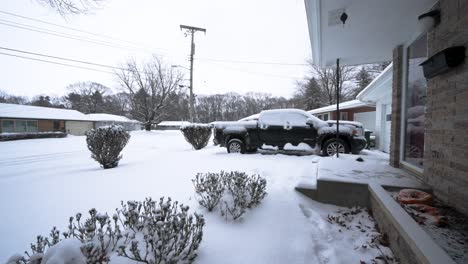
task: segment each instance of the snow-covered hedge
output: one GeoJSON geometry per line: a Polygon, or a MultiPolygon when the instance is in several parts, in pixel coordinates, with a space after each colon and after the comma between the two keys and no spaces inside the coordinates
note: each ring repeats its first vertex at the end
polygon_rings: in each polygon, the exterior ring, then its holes
{"type": "Polygon", "coordinates": [[[0,133],[0,141],[7,141],[16,140],[29,139],[50,138],[62,138],[67,136],[67,134],[62,132],[35,132],[33,133],[0,133]]]}
{"type": "Polygon", "coordinates": [[[266,180],[258,175],[249,175],[244,172],[235,171],[227,172],[222,171],[219,173],[207,173],[203,174],[199,173],[193,181],[200,205],[205,206],[210,212],[214,209],[222,199],[220,207],[221,215],[227,218],[230,216],[233,220],[239,219],[247,210],[256,206],[264,199],[267,194],[266,191],[266,180]]]}
{"type": "Polygon", "coordinates": [[[91,151],[92,155],[91,157],[101,164],[104,169],[113,168],[117,166],[119,161],[122,157],[121,152],[128,142],[130,138],[130,134],[121,126],[111,125],[97,128],[86,132],[86,140],[88,148],[91,151]]]}
{"type": "Polygon", "coordinates": [[[195,150],[199,150],[205,147],[208,143],[212,133],[212,126],[208,124],[202,124],[192,123],[187,125],[181,126],[180,130],[181,130],[187,142],[191,144],[195,150]]]}
{"type": "Polygon", "coordinates": [[[36,242],[31,245],[31,252],[26,252],[25,256],[17,254],[11,257],[6,263],[10,264],[17,263],[23,264],[58,263],[108,263],[111,259],[122,258],[144,263],[162,263],[166,264],[173,263],[192,263],[197,256],[197,251],[203,236],[204,219],[202,215],[188,213],[189,207],[167,199],[161,198],[157,202],[148,197],[144,202],[130,201],[122,204],[122,208],[118,210],[111,218],[106,214],[100,214],[94,209],[89,210],[89,217],[84,221],[81,212],[69,219],[68,230],[62,233],[54,227],[51,232],[49,237],[38,236],[36,242]]]}

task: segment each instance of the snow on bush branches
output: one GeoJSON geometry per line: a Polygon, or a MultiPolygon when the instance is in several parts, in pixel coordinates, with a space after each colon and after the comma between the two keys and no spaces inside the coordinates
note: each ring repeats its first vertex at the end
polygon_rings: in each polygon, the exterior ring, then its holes
{"type": "Polygon", "coordinates": [[[180,130],[181,130],[187,142],[191,144],[195,150],[199,150],[203,148],[207,145],[210,138],[211,137],[212,129],[211,125],[205,124],[199,124],[194,123],[182,126],[181,126],[180,130]]]}
{"type": "Polygon", "coordinates": [[[204,219],[202,215],[188,213],[189,207],[172,200],[162,198],[158,201],[147,198],[144,202],[130,201],[122,204],[122,208],[117,210],[111,219],[107,214],[100,214],[94,208],[89,211],[89,218],[83,220],[80,212],[69,219],[68,231],[62,232],[62,239],[59,231],[54,227],[50,234],[50,239],[39,235],[35,244],[31,244],[31,253],[26,252],[26,256],[14,255],[6,263],[35,264],[46,263],[50,261],[56,263],[108,263],[112,259],[122,257],[134,261],[150,264],[161,264],[192,263],[197,256],[197,251],[203,236],[204,219]]]}
{"type": "Polygon", "coordinates": [[[88,148],[91,151],[92,155],[91,157],[101,164],[104,169],[113,168],[117,166],[119,161],[122,157],[120,153],[126,145],[130,139],[130,135],[122,126],[110,125],[91,130],[86,133],[86,140],[88,148]]]}
{"type": "Polygon", "coordinates": [[[258,175],[249,175],[244,172],[235,171],[227,172],[222,171],[219,173],[206,173],[204,174],[198,173],[192,181],[194,183],[195,191],[199,199],[198,200],[199,204],[211,211],[218,205],[224,195],[224,198],[220,207],[221,215],[227,218],[229,215],[235,220],[240,218],[246,211],[248,209],[252,208],[260,203],[266,195],[266,180],[258,175]]]}

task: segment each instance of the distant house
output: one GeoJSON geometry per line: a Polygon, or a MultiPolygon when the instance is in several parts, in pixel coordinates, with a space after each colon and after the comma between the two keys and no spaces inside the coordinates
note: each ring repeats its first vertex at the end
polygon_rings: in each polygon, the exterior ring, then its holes
{"type": "Polygon", "coordinates": [[[376,137],[376,147],[380,150],[388,153],[390,152],[391,132],[391,123],[392,101],[392,75],[393,67],[391,63],[383,72],[379,75],[362,91],[357,95],[357,99],[365,103],[376,105],[375,124],[376,124],[374,134],[376,137]]]}
{"type": "Polygon", "coordinates": [[[108,114],[101,113],[98,113],[94,114],[90,114],[86,115],[88,116],[90,120],[94,121],[94,127],[96,128],[109,125],[118,125],[122,126],[125,130],[129,131],[136,130],[140,130],[141,128],[141,122],[127,118],[127,117],[123,116],[108,114]]]}
{"type": "Polygon", "coordinates": [[[191,123],[187,121],[162,121],[156,125],[156,130],[176,130],[180,129],[181,126],[186,125],[191,123]]]}
{"type": "Polygon", "coordinates": [[[19,133],[42,132],[65,132],[72,135],[84,135],[85,132],[93,128],[93,122],[84,114],[78,111],[74,110],[51,108],[34,106],[0,103],[0,133],[19,133]]]}
{"type": "MultiPolygon", "coordinates": [[[[375,104],[371,103],[366,103],[359,100],[350,100],[352,101],[343,102],[339,104],[340,112],[340,120],[354,121],[361,122],[365,128],[374,131],[375,129],[375,104]]],[[[336,108],[336,104],[331,105],[307,111],[314,115],[323,120],[337,120],[336,108]]]]}

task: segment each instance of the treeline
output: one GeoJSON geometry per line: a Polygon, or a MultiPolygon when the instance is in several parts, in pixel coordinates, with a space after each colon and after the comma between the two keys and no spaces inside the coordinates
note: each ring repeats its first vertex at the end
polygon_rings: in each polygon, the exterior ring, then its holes
{"type": "MultiPolygon", "coordinates": [[[[105,113],[125,116],[141,121],[149,131],[153,125],[165,120],[190,120],[188,92],[183,84],[183,75],[175,68],[164,64],[157,56],[145,63],[141,63],[131,60],[119,67],[122,71],[114,73],[120,82],[118,87],[110,88],[95,82],[80,82],[68,85],[66,94],[61,97],[56,97],[42,94],[31,98],[8,94],[0,91],[0,103],[26,104],[37,106],[73,109],[85,113],[105,113]]],[[[370,83],[374,77],[386,67],[387,63],[355,67],[342,67],[339,81],[336,77],[336,70],[331,68],[319,68],[310,64],[310,75],[297,83],[295,92],[292,98],[278,97],[262,93],[249,93],[245,94],[229,93],[209,95],[197,95],[194,102],[195,113],[193,121],[206,123],[219,120],[233,121],[268,109],[293,108],[309,110],[336,103],[336,91],[340,87],[340,100],[344,101],[354,99],[356,95],[370,83]]]]}

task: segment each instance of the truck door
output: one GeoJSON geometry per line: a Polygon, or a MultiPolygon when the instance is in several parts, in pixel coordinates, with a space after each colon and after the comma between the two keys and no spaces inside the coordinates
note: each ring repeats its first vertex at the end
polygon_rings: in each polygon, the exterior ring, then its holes
{"type": "Polygon", "coordinates": [[[265,144],[266,145],[282,147],[285,143],[284,134],[284,122],[281,118],[281,114],[275,113],[262,113],[258,121],[258,132],[259,138],[261,145],[265,144]]]}
{"type": "Polygon", "coordinates": [[[307,124],[306,121],[308,117],[301,113],[292,112],[284,114],[285,130],[284,135],[286,143],[290,143],[294,145],[298,145],[300,143],[305,143],[313,147],[314,147],[316,143],[317,133],[316,129],[312,126],[307,124]]]}

